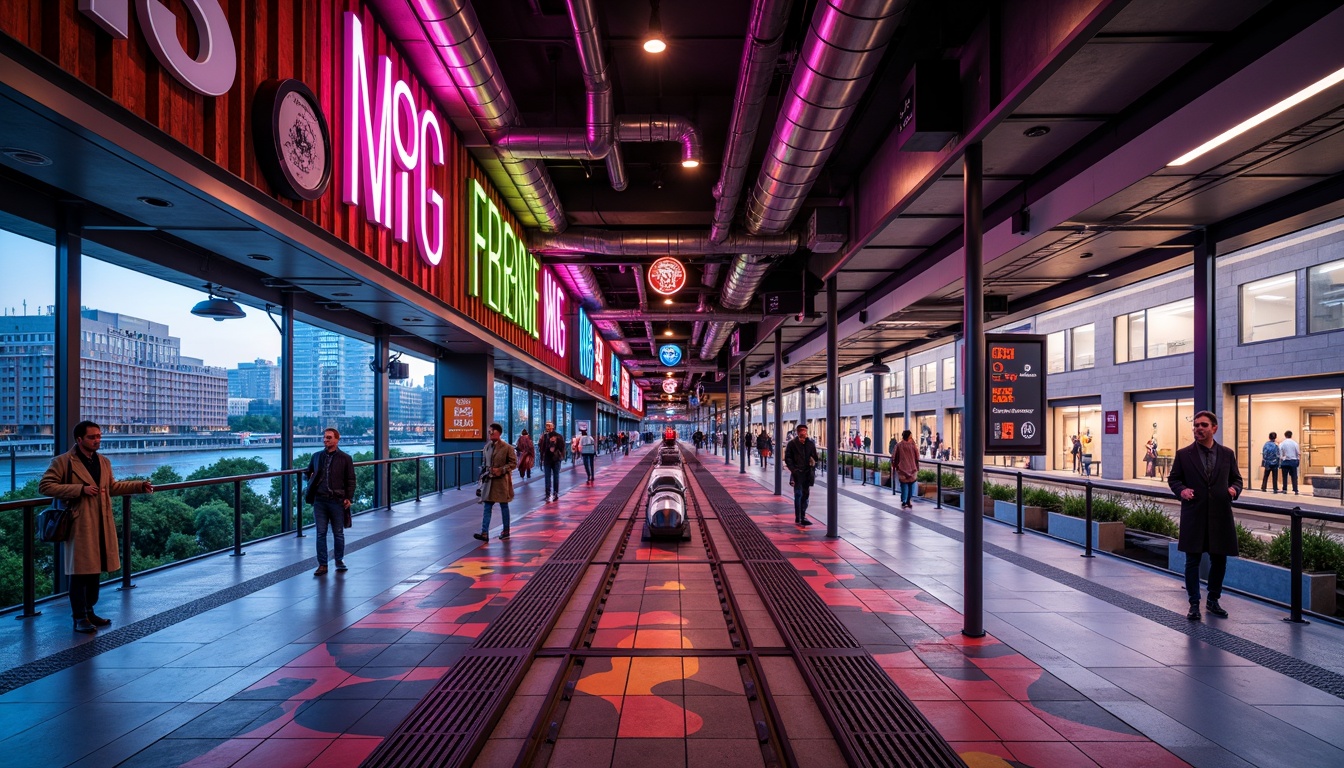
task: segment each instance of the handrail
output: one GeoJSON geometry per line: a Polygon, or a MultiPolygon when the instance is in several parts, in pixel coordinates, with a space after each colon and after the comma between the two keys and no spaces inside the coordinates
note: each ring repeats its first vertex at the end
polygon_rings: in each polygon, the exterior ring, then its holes
{"type": "MultiPolygon", "coordinates": [[[[308,468],[294,468],[241,475],[190,480],[156,486],[155,493],[229,484],[233,486],[233,556],[244,555],[241,528],[242,484],[279,477],[296,477],[297,492],[294,496],[294,534],[303,538],[303,477],[308,468]]],[[[355,467],[387,467],[386,473],[380,478],[386,497],[386,509],[391,509],[391,480],[392,464],[416,461],[415,500],[421,501],[421,461],[435,461],[434,492],[441,492],[452,484],[446,481],[444,459],[453,458],[456,487],[462,488],[461,458],[484,455],[482,449],[422,454],[354,462],[355,467]]],[[[46,496],[0,502],[0,513],[24,509],[23,526],[24,532],[21,619],[41,615],[35,610],[36,558],[35,511],[50,505],[53,500],[46,496]]],[[[132,546],[131,533],[131,496],[144,494],[122,495],[122,550],[121,589],[134,589],[130,567],[132,546]]],[[[291,510],[281,509],[282,532],[252,541],[260,541],[289,534],[286,524],[291,510]]],[[[156,570],[222,551],[215,551],[160,565],[148,570],[156,570]]],[[[473,467],[467,471],[474,481],[477,470],[473,467]]],[[[58,586],[60,574],[56,572],[53,587],[58,586]]],[[[54,597],[64,594],[63,590],[46,597],[54,597]]]]}

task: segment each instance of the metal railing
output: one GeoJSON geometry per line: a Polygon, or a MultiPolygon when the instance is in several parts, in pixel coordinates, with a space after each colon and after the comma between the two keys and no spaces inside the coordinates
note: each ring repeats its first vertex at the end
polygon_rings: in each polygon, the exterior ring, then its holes
{"type": "MultiPolygon", "coordinates": [[[[405,462],[415,462],[414,498],[418,503],[425,492],[439,493],[450,488],[458,489],[477,481],[484,451],[479,450],[448,452],[355,462],[355,468],[372,467],[377,476],[375,487],[381,487],[384,504],[360,510],[360,514],[380,508],[389,509],[400,500],[393,498],[393,466],[405,462]],[[427,460],[433,462],[433,485],[426,488],[421,471],[427,460]]],[[[233,538],[231,557],[244,555],[242,533],[244,484],[276,478],[295,482],[294,508],[279,510],[282,520],[282,532],[252,539],[249,544],[292,534],[283,519],[292,515],[294,537],[304,538],[304,477],[307,467],[243,475],[186,481],[155,486],[155,493],[166,493],[210,486],[231,485],[233,502],[233,538]]],[[[41,615],[36,609],[37,551],[36,518],[38,511],[49,506],[52,500],[44,496],[0,503],[0,513],[19,510],[22,516],[22,597],[20,619],[41,615]]],[[[133,576],[143,575],[222,552],[230,547],[217,549],[132,573],[133,536],[132,494],[121,497],[121,589],[133,589],[133,576]]],[[[59,543],[53,547],[52,563],[53,591],[43,601],[66,593],[60,586],[64,576],[60,571],[59,543]]],[[[1,611],[10,610],[16,606],[6,606],[1,611]]]]}

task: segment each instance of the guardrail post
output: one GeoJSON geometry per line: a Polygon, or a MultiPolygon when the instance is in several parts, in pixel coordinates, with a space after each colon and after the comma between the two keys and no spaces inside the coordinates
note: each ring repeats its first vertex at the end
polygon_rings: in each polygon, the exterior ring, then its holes
{"type": "Polygon", "coordinates": [[[36,531],[35,518],[38,507],[26,507],[21,510],[23,517],[23,529],[22,594],[23,610],[15,619],[31,618],[41,615],[40,611],[35,610],[35,547],[36,531]]]}
{"type": "Polygon", "coordinates": [[[460,455],[454,455],[455,465],[455,469],[454,473],[456,482],[456,489],[460,491],[461,487],[460,455]]]}
{"type": "Polygon", "coordinates": [[[1016,472],[1016,513],[1017,521],[1015,534],[1023,535],[1024,511],[1023,486],[1023,479],[1021,471],[1016,472]]]}
{"type": "Polygon", "coordinates": [[[12,445],[9,450],[10,474],[10,492],[14,491],[16,488],[16,450],[12,445]]]}
{"type": "Polygon", "coordinates": [[[136,587],[131,580],[131,552],[132,548],[131,535],[131,504],[132,496],[122,496],[122,551],[121,555],[122,573],[120,590],[128,590],[136,587]]]}
{"type": "Polygon", "coordinates": [[[237,557],[245,555],[241,548],[241,519],[242,515],[241,492],[241,480],[235,480],[233,484],[234,486],[234,543],[232,557],[237,557]]]}
{"type": "Polygon", "coordinates": [[[393,504],[392,481],[392,472],[393,462],[389,461],[384,467],[385,471],[386,505],[386,509],[390,512],[393,504]]]}
{"type": "Polygon", "coordinates": [[[1302,534],[1302,521],[1301,510],[1300,506],[1295,506],[1290,513],[1291,526],[1290,551],[1290,615],[1285,621],[1302,624],[1310,623],[1302,618],[1303,607],[1302,578],[1304,562],[1302,534]]]}
{"type": "Polygon", "coordinates": [[[415,499],[418,504],[421,500],[421,461],[418,457],[415,461],[415,499]]]}
{"type": "Polygon", "coordinates": [[[941,463],[935,460],[934,462],[936,481],[936,502],[935,509],[942,509],[942,491],[943,493],[942,478],[941,463]]]}
{"type": "Polygon", "coordinates": [[[295,529],[297,538],[304,538],[303,529],[304,482],[303,473],[295,473],[295,479],[297,488],[297,492],[295,496],[296,502],[296,522],[295,529]]]}
{"type": "Polygon", "coordinates": [[[1085,552],[1082,557],[1090,558],[1093,557],[1093,532],[1092,525],[1093,513],[1092,506],[1093,486],[1090,480],[1085,483],[1085,552]]]}

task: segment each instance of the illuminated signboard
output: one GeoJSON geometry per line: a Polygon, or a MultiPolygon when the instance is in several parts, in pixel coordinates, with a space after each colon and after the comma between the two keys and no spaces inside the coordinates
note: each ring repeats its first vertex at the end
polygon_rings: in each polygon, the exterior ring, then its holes
{"type": "Polygon", "coordinates": [[[606,346],[605,341],[601,335],[595,329],[591,336],[593,345],[594,360],[593,367],[593,375],[591,379],[600,386],[607,382],[606,369],[607,362],[606,355],[606,346]]]}
{"type": "Polygon", "coordinates": [[[578,362],[578,375],[581,379],[590,380],[594,379],[595,370],[595,354],[594,341],[596,337],[595,330],[588,316],[583,308],[579,308],[576,337],[579,343],[578,362]]]}
{"type": "Polygon", "coordinates": [[[443,195],[429,186],[432,166],[443,166],[445,157],[442,129],[434,110],[418,108],[411,87],[404,80],[392,78],[393,64],[388,56],[378,56],[375,67],[376,79],[371,81],[362,23],[356,13],[345,13],[344,33],[345,75],[343,122],[344,147],[342,155],[345,171],[341,200],[350,205],[363,207],[366,220],[392,232],[398,243],[414,241],[420,257],[432,267],[441,261],[445,245],[445,216],[443,195]]]}
{"type": "Polygon", "coordinates": [[[656,292],[662,295],[668,296],[676,294],[685,286],[687,279],[686,267],[675,258],[665,256],[656,260],[649,268],[648,278],[650,287],[656,292]]]}
{"type": "Polygon", "coordinates": [[[623,366],[620,369],[620,387],[619,398],[621,407],[629,409],[630,405],[630,399],[631,379],[629,371],[623,366]]]}
{"type": "Polygon", "coordinates": [[[660,362],[666,366],[676,366],[683,360],[683,354],[681,348],[673,344],[665,344],[660,347],[658,353],[660,362]]]}
{"type": "Polygon", "coordinates": [[[986,404],[987,424],[985,453],[989,455],[1046,456],[1045,429],[1046,376],[1045,371],[1046,336],[1018,334],[986,334],[986,404]]]}
{"type": "Polygon", "coordinates": [[[644,408],[643,390],[636,384],[632,382],[630,390],[630,408],[637,412],[642,412],[644,408]]]}
{"type": "Polygon", "coordinates": [[[676,392],[677,388],[677,383],[675,379],[668,378],[662,382],[662,390],[668,394],[672,394],[676,392]]]}
{"type": "Polygon", "coordinates": [[[564,318],[566,295],[560,286],[551,269],[545,267],[542,271],[542,340],[544,345],[562,358],[566,356],[567,348],[566,324],[564,318]]]}
{"type": "Polygon", "coordinates": [[[442,440],[484,440],[484,397],[460,397],[446,396],[442,398],[443,416],[442,440]]]}
{"type": "Polygon", "coordinates": [[[538,261],[526,248],[511,225],[504,222],[499,210],[479,182],[470,178],[468,200],[468,294],[481,297],[487,306],[527,332],[535,338],[539,337],[537,320],[539,297],[537,286],[538,261]]]}
{"type": "Polygon", "coordinates": [[[610,357],[610,364],[608,370],[610,374],[610,379],[608,391],[609,396],[613,402],[619,401],[620,387],[620,361],[618,356],[613,352],[610,357]]]}

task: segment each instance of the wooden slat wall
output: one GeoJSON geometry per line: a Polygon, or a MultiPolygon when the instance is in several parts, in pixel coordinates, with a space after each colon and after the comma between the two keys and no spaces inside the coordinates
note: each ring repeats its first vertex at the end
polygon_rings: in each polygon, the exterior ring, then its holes
{"type": "MultiPolygon", "coordinates": [[[[272,193],[257,163],[249,126],[253,93],[264,80],[289,77],[305,82],[319,98],[332,132],[334,173],[328,192],[318,201],[300,202],[274,196],[276,200],[482,325],[498,337],[566,375],[571,373],[568,362],[466,293],[466,196],[468,179],[474,178],[488,190],[510,226],[523,231],[439,110],[444,135],[445,165],[435,169],[433,185],[445,199],[445,254],[437,268],[428,266],[418,255],[413,243],[395,243],[391,232],[367,223],[363,211],[340,202],[343,169],[338,159],[344,137],[340,123],[343,76],[342,48],[345,12],[357,12],[363,21],[369,61],[382,54],[392,58],[394,75],[410,84],[422,108],[434,102],[360,0],[222,0],[241,60],[233,90],[220,98],[209,98],[189,90],[161,67],[144,41],[131,2],[131,34],[128,40],[114,40],[78,11],[76,0],[0,0],[0,31],[52,61],[195,152],[267,194],[272,193]]],[[[179,36],[195,51],[196,40],[185,9],[174,0],[167,2],[179,17],[179,36]]]]}

